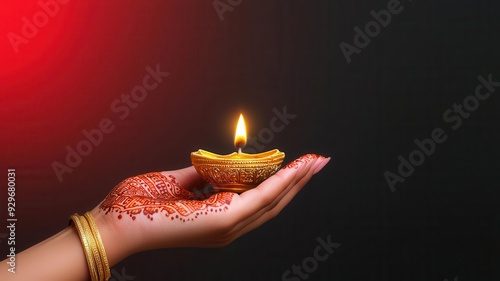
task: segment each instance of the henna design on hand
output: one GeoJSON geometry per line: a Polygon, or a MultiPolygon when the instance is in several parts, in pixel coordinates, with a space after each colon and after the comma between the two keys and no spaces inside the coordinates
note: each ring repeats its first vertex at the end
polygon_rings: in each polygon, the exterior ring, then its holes
{"type": "Polygon", "coordinates": [[[320,158],[324,158],[323,156],[316,154],[306,154],[297,159],[296,159],[285,166],[283,169],[297,169],[301,166],[308,163],[313,160],[320,158]]]}
{"type": "Polygon", "coordinates": [[[202,215],[206,215],[210,212],[222,212],[227,210],[235,193],[227,192],[218,193],[204,200],[195,200],[195,194],[181,187],[177,182],[175,177],[171,175],[166,176],[159,172],[153,172],[125,179],[117,185],[108,195],[101,204],[100,207],[107,214],[111,212],[118,212],[118,219],[122,219],[122,213],[128,214],[134,221],[138,214],[146,215],[148,219],[153,220],[153,214],[164,212],[166,217],[170,217],[173,220],[177,219],[181,221],[192,221],[202,215]]]}

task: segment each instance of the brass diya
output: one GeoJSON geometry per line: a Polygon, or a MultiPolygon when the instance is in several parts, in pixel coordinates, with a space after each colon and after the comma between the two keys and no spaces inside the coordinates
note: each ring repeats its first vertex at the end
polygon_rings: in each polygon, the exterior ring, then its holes
{"type": "Polygon", "coordinates": [[[284,159],[285,154],[277,149],[274,149],[266,152],[255,154],[249,154],[241,152],[242,147],[246,144],[246,130],[244,120],[242,115],[240,115],[236,131],[234,143],[238,151],[227,155],[220,155],[200,149],[191,153],[191,161],[196,170],[204,180],[212,184],[215,191],[227,191],[240,193],[255,187],[262,182],[278,171],[284,159]]]}
{"type": "Polygon", "coordinates": [[[226,155],[219,155],[201,149],[191,153],[191,161],[197,171],[205,181],[210,182],[213,186],[214,190],[219,191],[228,191],[240,193],[255,187],[269,177],[278,171],[284,159],[285,154],[277,149],[257,154],[237,153],[236,152],[226,155]]]}

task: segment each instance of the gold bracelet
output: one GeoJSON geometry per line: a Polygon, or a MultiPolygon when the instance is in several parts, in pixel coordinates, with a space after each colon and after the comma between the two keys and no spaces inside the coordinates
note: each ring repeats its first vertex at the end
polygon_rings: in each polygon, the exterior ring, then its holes
{"type": "Polygon", "coordinates": [[[101,260],[99,252],[97,248],[96,242],[93,235],[91,231],[88,223],[85,217],[81,216],[78,216],[78,217],[83,228],[84,233],[88,240],[91,253],[93,256],[95,265],[97,269],[98,277],[97,281],[98,280],[103,280],[104,274],[103,266],[101,260]]]}
{"type": "Polygon", "coordinates": [[[79,235],[83,248],[92,281],[107,281],[111,276],[109,264],[103,243],[94,220],[90,213],[86,212],[83,217],[76,214],[72,215],[71,218],[79,235]]]}
{"type": "Polygon", "coordinates": [[[108,280],[111,276],[109,264],[105,250],[100,234],[93,218],[89,212],[86,212],[84,215],[87,220],[90,227],[90,229],[94,237],[97,247],[98,250],[101,257],[102,264],[104,268],[104,280],[108,280]]]}
{"type": "Polygon", "coordinates": [[[98,281],[97,271],[96,270],[93,257],[90,248],[87,238],[84,232],[83,227],[80,222],[78,213],[71,216],[71,220],[72,220],[76,228],[80,238],[84,251],[91,278],[92,281],[98,281]]]}

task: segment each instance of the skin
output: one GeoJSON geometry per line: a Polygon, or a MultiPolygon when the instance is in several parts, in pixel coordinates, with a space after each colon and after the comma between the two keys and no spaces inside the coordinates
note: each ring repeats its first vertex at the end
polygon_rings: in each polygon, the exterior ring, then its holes
{"type": "MultiPolygon", "coordinates": [[[[240,194],[228,192],[216,193],[203,200],[198,200],[192,191],[203,186],[204,183],[193,167],[172,171],[150,173],[126,179],[115,187],[102,202],[91,211],[100,233],[106,252],[111,267],[132,254],[151,249],[183,247],[222,247],[273,218],[284,208],[312,177],[324,167],[330,159],[314,154],[307,154],[293,161],[255,188],[240,194]]],[[[84,254],[78,234],[73,227],[68,227],[50,238],[16,255],[16,274],[8,272],[7,259],[0,263],[0,280],[37,280],[46,281],[89,280],[89,274],[84,254]]]]}
{"type": "Polygon", "coordinates": [[[194,200],[197,195],[181,187],[174,175],[155,172],[129,178],[125,180],[115,187],[100,205],[100,209],[108,213],[115,214],[118,219],[122,219],[123,215],[127,215],[134,220],[140,215],[144,215],[152,221],[155,216],[164,215],[172,220],[179,220],[185,222],[193,221],[203,215],[208,215],[209,212],[222,212],[227,210],[235,193],[227,192],[223,192],[216,194],[204,200],[194,200]]]}

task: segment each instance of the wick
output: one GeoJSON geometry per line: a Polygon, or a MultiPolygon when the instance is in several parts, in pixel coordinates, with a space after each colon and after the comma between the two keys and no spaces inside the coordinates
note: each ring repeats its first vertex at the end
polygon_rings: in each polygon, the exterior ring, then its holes
{"type": "Polygon", "coordinates": [[[238,149],[238,154],[239,156],[242,152],[242,148],[240,146],[238,149]]]}

